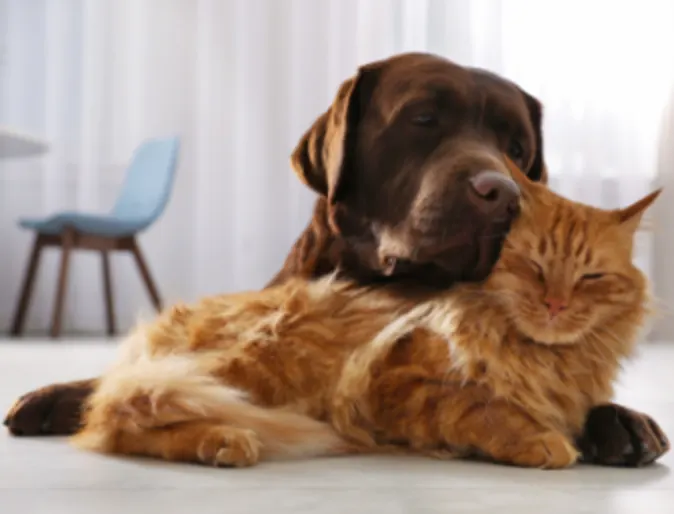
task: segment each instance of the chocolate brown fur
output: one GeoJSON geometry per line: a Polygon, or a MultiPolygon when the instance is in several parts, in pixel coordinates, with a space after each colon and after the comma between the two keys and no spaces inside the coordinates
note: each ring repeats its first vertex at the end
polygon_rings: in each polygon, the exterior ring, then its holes
{"type": "Polygon", "coordinates": [[[481,211],[470,198],[468,180],[482,170],[505,171],[500,155],[507,153],[535,180],[546,180],[541,128],[542,112],[538,101],[513,84],[485,71],[466,68],[429,54],[406,54],[363,66],[354,77],[343,83],[332,105],[302,137],[292,156],[292,167],[303,182],[319,194],[312,219],[290,253],[274,284],[296,275],[319,277],[338,268],[343,275],[363,283],[381,280],[407,280],[446,287],[458,281],[482,280],[490,272],[512,218],[497,219],[481,211]],[[393,273],[384,273],[380,257],[388,252],[398,263],[393,273]]]}

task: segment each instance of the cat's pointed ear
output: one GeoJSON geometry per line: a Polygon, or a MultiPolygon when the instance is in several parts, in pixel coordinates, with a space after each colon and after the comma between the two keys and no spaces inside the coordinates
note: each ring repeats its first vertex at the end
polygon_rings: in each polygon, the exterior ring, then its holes
{"type": "Polygon", "coordinates": [[[662,193],[662,187],[625,208],[616,210],[615,213],[621,226],[623,226],[631,232],[635,232],[638,228],[644,214],[647,209],[656,199],[662,193]]]}
{"type": "Polygon", "coordinates": [[[504,155],[506,166],[511,177],[518,185],[523,196],[531,196],[531,193],[538,187],[507,155],[504,155]]]}

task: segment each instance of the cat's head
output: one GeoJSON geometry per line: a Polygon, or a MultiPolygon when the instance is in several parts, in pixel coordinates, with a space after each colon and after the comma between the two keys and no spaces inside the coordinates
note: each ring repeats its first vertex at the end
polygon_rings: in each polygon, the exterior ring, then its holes
{"type": "Polygon", "coordinates": [[[577,203],[559,196],[540,184],[532,183],[513,164],[510,171],[522,190],[521,214],[507,238],[500,259],[486,283],[487,288],[501,299],[515,325],[524,335],[542,343],[553,344],[567,344],[575,342],[602,326],[606,328],[610,323],[623,318],[639,319],[643,316],[647,299],[647,280],[632,262],[633,240],[644,212],[659,194],[659,189],[628,207],[614,210],[605,210],[577,203]]]}

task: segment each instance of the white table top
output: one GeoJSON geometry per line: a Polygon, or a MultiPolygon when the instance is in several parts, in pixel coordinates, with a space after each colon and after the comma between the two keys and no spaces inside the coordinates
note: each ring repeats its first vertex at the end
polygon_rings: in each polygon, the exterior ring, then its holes
{"type": "Polygon", "coordinates": [[[0,126],[0,159],[18,158],[39,156],[47,152],[49,147],[47,142],[41,139],[19,131],[10,127],[0,126]]]}

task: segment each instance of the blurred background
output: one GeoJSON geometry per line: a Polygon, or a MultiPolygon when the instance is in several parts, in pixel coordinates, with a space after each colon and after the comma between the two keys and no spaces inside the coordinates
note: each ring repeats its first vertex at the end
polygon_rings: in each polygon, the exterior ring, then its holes
{"type": "MultiPolygon", "coordinates": [[[[674,182],[674,5],[673,1],[535,0],[0,0],[0,133],[18,134],[42,149],[20,157],[0,157],[0,332],[9,329],[34,234],[18,227],[17,220],[69,209],[106,213],[115,203],[134,149],[149,138],[179,135],[181,145],[175,183],[165,214],[138,238],[164,301],[193,300],[204,295],[263,286],[280,267],[292,243],[308,222],[314,197],[292,174],[287,160],[300,135],[330,103],[338,85],[362,63],[410,50],[431,51],[467,65],[485,67],[517,82],[544,103],[546,154],[553,188],[572,197],[603,206],[626,205],[659,184],[674,182]]],[[[103,286],[99,255],[83,252],[73,255],[62,330],[70,334],[104,334],[103,286]]],[[[640,234],[634,259],[653,278],[664,314],[674,302],[674,273],[669,256],[674,247],[674,183],[640,234]]],[[[130,255],[118,254],[111,261],[119,330],[127,328],[151,305],[130,255]]],[[[45,253],[27,320],[28,332],[41,334],[50,323],[58,270],[58,252],[45,253]]],[[[657,327],[656,338],[674,340],[674,322],[665,315],[657,327]]]]}

